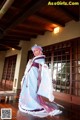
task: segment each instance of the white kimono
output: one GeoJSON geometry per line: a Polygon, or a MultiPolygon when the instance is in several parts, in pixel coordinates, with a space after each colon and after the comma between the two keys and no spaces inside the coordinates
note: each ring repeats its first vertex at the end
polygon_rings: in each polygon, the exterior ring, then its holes
{"type": "MultiPolygon", "coordinates": [[[[54,99],[53,93],[52,82],[51,78],[49,74],[48,67],[45,63],[45,56],[43,55],[35,57],[34,56],[33,60],[29,60],[28,65],[27,63],[26,69],[24,75],[22,79],[21,86],[21,91],[19,99],[19,110],[23,112],[31,114],[35,116],[44,117],[50,115],[55,115],[55,112],[60,113],[60,110],[55,109],[57,108],[56,106],[54,110],[54,106],[53,105],[53,110],[49,111],[47,111],[47,103],[46,106],[44,102],[41,103],[41,101],[43,101],[41,97],[42,96],[43,96],[49,99],[49,101],[53,101],[54,99]],[[38,66],[32,64],[35,62],[38,66]],[[40,77],[40,82],[38,79],[39,75],[40,77]],[[42,110],[40,111],[34,111],[36,110],[42,110]]],[[[49,106],[48,107],[49,109],[49,106]]]]}

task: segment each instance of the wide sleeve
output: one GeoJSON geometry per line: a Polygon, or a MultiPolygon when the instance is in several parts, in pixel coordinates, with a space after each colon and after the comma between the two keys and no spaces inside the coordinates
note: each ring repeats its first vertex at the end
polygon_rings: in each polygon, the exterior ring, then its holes
{"type": "Polygon", "coordinates": [[[41,76],[41,82],[39,86],[37,94],[47,98],[50,100],[48,101],[53,101],[54,99],[53,92],[53,88],[51,76],[49,70],[48,66],[45,64],[42,65],[41,76]]]}
{"type": "Polygon", "coordinates": [[[21,87],[22,89],[23,82],[25,78],[25,76],[26,76],[28,71],[30,68],[32,64],[32,60],[30,59],[27,64],[25,69],[24,74],[21,81],[21,87]]]}

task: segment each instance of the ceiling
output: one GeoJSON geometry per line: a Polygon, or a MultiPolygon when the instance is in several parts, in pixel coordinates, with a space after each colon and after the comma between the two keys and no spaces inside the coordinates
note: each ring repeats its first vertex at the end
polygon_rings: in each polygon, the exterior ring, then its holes
{"type": "MultiPolygon", "coordinates": [[[[79,21],[79,5],[48,5],[49,1],[51,4],[52,2],[48,0],[0,0],[0,51],[8,50],[10,48],[14,48],[20,50],[19,44],[20,40],[26,41],[30,41],[32,39],[30,38],[35,38],[39,35],[45,35],[43,34],[47,31],[53,31],[54,28],[58,26],[66,27],[65,26],[65,24],[70,21],[72,20],[77,21],[79,21]]],[[[74,1],[75,3],[75,0],[71,0],[74,1]]],[[[67,0],[64,1],[67,2],[67,0]]]]}

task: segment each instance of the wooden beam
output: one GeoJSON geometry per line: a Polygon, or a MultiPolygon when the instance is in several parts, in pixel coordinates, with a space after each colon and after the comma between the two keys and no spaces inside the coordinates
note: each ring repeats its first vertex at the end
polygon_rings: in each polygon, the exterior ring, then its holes
{"type": "Polygon", "coordinates": [[[12,40],[8,38],[4,39],[2,39],[1,38],[0,43],[5,44],[17,44],[18,45],[20,40],[12,40]]]}
{"type": "Polygon", "coordinates": [[[6,0],[6,1],[0,10],[0,19],[3,17],[10,7],[14,1],[15,0],[6,0]]]}
{"type": "Polygon", "coordinates": [[[30,41],[30,37],[24,38],[22,36],[22,40],[20,36],[20,38],[18,37],[11,37],[9,36],[6,38],[1,39],[5,41],[7,40],[13,43],[16,43],[16,41],[20,41],[21,40],[26,41],[30,41]]]}
{"type": "Polygon", "coordinates": [[[42,20],[52,24],[56,24],[62,27],[66,26],[65,25],[65,24],[56,19],[53,18],[53,19],[50,17],[45,16],[47,15],[43,15],[39,13],[34,14],[36,15],[36,17],[42,20]]]}
{"type": "Polygon", "coordinates": [[[36,35],[40,34],[43,35],[45,33],[43,31],[35,30],[30,30],[26,29],[28,30],[24,30],[16,29],[18,30],[14,29],[10,30],[10,29],[6,32],[7,36],[8,34],[13,35],[13,34],[18,35],[25,35],[26,37],[26,34],[36,35]]]}
{"type": "Polygon", "coordinates": [[[8,39],[12,39],[25,40],[29,40],[27,39],[32,37],[35,38],[38,36],[34,35],[30,35],[26,34],[26,36],[22,35],[6,35],[5,34],[4,39],[8,38],[6,39],[10,38],[8,39]]]}
{"type": "Polygon", "coordinates": [[[16,18],[15,20],[15,18],[10,22],[9,23],[6,27],[5,29],[4,27],[4,35],[3,33],[0,37],[1,40],[3,38],[5,33],[6,33],[9,28],[13,28],[14,26],[23,22],[25,18],[26,18],[32,15],[41,8],[45,5],[48,4],[48,0],[43,0],[45,1],[41,0],[37,1],[35,0],[33,0],[26,6],[25,7],[19,14],[16,18]]]}
{"type": "Polygon", "coordinates": [[[32,15],[45,5],[48,3],[48,0],[39,0],[35,1],[37,0],[32,0],[28,6],[26,8],[25,6],[25,10],[24,8],[20,13],[16,18],[17,19],[14,18],[11,22],[10,24],[9,22],[9,24],[6,28],[5,30],[7,31],[10,27],[11,28],[17,24],[21,23],[25,20],[24,19],[32,15]]]}
{"type": "Polygon", "coordinates": [[[34,29],[39,30],[43,30],[41,29],[48,31],[53,31],[53,28],[43,25],[38,26],[40,25],[34,22],[27,21],[27,25],[26,23],[22,24],[19,24],[19,25],[15,27],[17,29],[21,27],[23,29],[27,29],[25,28],[29,29],[27,28],[31,29],[36,30],[34,29]]]}
{"type": "Polygon", "coordinates": [[[57,6],[63,11],[70,17],[76,21],[79,21],[80,17],[79,19],[80,16],[76,14],[72,11],[64,6],[57,6]]]}
{"type": "Polygon", "coordinates": [[[8,45],[0,43],[0,45],[6,48],[11,49],[9,48],[14,48],[18,50],[21,50],[21,47],[14,45],[8,45]]]}

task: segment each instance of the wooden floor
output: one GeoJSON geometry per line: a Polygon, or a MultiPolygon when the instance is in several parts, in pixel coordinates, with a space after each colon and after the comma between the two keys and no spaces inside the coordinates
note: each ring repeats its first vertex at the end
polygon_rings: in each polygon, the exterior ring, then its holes
{"type": "MultiPolygon", "coordinates": [[[[14,101],[9,102],[11,101],[7,101],[5,104],[5,98],[2,98],[0,102],[0,117],[1,115],[1,109],[4,108],[11,108],[12,110],[12,120],[80,120],[80,105],[76,105],[67,103],[57,100],[54,101],[59,104],[59,107],[61,111],[62,109],[62,114],[51,117],[42,118],[34,117],[28,114],[24,114],[19,111],[18,108],[18,96],[16,96],[16,100],[14,101]]],[[[5,86],[4,89],[3,89],[1,85],[0,88],[0,92],[2,90],[9,90],[7,89],[6,88],[5,86]]]]}
{"type": "Polygon", "coordinates": [[[21,113],[18,109],[18,102],[17,101],[9,102],[8,100],[6,104],[4,101],[4,99],[2,99],[2,101],[0,103],[0,111],[2,107],[3,108],[11,108],[12,110],[12,120],[80,120],[80,106],[71,104],[68,104],[60,101],[56,101],[58,104],[64,106],[59,108],[64,112],[61,114],[56,116],[43,118],[34,117],[30,115],[21,113]]]}

